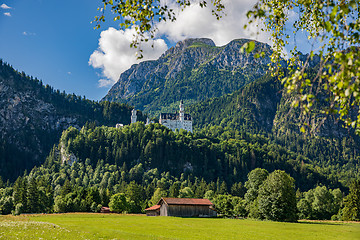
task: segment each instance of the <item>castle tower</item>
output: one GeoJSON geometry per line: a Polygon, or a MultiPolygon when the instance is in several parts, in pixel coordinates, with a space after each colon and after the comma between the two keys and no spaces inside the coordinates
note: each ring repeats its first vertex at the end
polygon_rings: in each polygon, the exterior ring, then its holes
{"type": "Polygon", "coordinates": [[[179,119],[181,123],[183,123],[185,119],[184,111],[184,107],[183,100],[181,100],[179,107],[180,108],[179,115],[179,119]]]}
{"type": "Polygon", "coordinates": [[[131,123],[135,123],[137,120],[137,114],[136,116],[137,112],[134,108],[132,111],[131,119],[131,123]]]}

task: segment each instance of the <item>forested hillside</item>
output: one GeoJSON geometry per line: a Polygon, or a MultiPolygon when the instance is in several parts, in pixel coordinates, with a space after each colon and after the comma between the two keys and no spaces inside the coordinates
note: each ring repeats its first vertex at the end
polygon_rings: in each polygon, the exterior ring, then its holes
{"type": "Polygon", "coordinates": [[[274,119],[276,115],[278,106],[282,98],[282,84],[276,79],[270,77],[270,74],[267,74],[262,77],[238,90],[230,94],[220,97],[207,100],[188,106],[186,110],[190,112],[194,120],[194,127],[199,128],[215,125],[248,132],[251,133],[261,133],[265,134],[272,131],[274,119]]]}
{"type": "MultiPolygon", "coordinates": [[[[129,124],[132,107],[124,104],[104,102],[98,103],[73,94],[67,94],[54,89],[48,85],[44,86],[42,81],[15,70],[8,64],[0,60],[0,176],[6,179],[10,178],[13,180],[22,173],[26,169],[30,170],[35,165],[43,164],[45,158],[54,144],[58,142],[62,132],[70,126],[74,126],[80,128],[87,122],[91,122],[96,125],[106,125],[113,126],[117,123],[129,124]]],[[[142,120],[145,119],[139,111],[137,119],[142,120]]]]}
{"type": "MultiPolygon", "coordinates": [[[[299,217],[313,219],[349,219],[339,210],[343,208],[343,194],[347,194],[347,190],[337,182],[318,172],[307,158],[272,143],[269,138],[237,131],[224,130],[220,127],[212,127],[193,134],[182,130],[174,132],[158,124],[145,125],[139,122],[122,128],[84,126],[80,131],[72,127],[64,131],[58,145],[52,149],[44,164],[19,177],[14,184],[5,184],[0,180],[0,214],[7,214],[11,212],[15,214],[41,212],[99,212],[102,206],[108,206],[116,212],[141,213],[147,207],[154,205],[162,197],[184,197],[207,198],[212,200],[219,214],[230,217],[234,216],[285,221],[295,221],[299,217]],[[277,204],[276,208],[283,214],[267,215],[265,209],[272,201],[267,198],[277,195],[276,201],[285,201],[290,204],[277,204]],[[73,163],[68,161],[71,154],[77,158],[73,163]],[[271,186],[275,186],[276,190],[270,190],[271,186]]],[[[348,200],[345,206],[353,207],[348,200]]],[[[351,191],[357,190],[355,184],[351,191]]]]}
{"type": "Polygon", "coordinates": [[[282,169],[290,173],[297,181],[299,188],[304,190],[309,189],[320,183],[335,186],[340,186],[336,181],[318,173],[308,159],[296,153],[287,150],[279,145],[271,143],[269,139],[260,135],[254,135],[243,132],[226,130],[220,127],[213,127],[192,133],[184,131],[174,132],[159,124],[151,124],[146,126],[141,122],[119,129],[108,127],[84,127],[80,131],[72,127],[64,131],[58,146],[47,159],[45,165],[51,167],[53,162],[57,162],[57,159],[67,160],[72,153],[79,162],[86,162],[94,167],[100,163],[114,165],[128,169],[132,176],[131,180],[139,180],[143,177],[143,173],[151,169],[157,168],[160,172],[168,172],[172,175],[178,177],[182,174],[196,176],[207,181],[215,181],[219,179],[226,182],[229,186],[238,181],[242,182],[246,180],[248,172],[257,167],[265,168],[270,171],[277,169],[282,169]],[[129,170],[134,168],[138,170],[129,170]]]}
{"type": "Polygon", "coordinates": [[[360,146],[360,140],[353,130],[344,128],[341,122],[335,120],[335,116],[328,116],[314,112],[308,116],[310,124],[305,133],[300,132],[301,125],[304,121],[300,115],[298,109],[291,107],[292,97],[283,92],[281,83],[276,79],[269,76],[271,75],[266,75],[238,91],[218,98],[213,98],[190,106],[186,109],[192,114],[194,120],[195,128],[202,128],[212,126],[220,126],[226,129],[234,129],[255,134],[262,134],[268,137],[273,142],[308,158],[316,167],[318,171],[332,178],[337,179],[347,186],[348,186],[353,178],[360,176],[359,165],[360,167],[360,154],[358,150],[360,146]]]}

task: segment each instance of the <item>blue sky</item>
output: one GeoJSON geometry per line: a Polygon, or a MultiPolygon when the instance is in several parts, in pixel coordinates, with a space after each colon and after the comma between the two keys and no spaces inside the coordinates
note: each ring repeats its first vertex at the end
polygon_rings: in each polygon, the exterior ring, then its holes
{"type": "Polygon", "coordinates": [[[50,0],[10,0],[0,2],[0,5],[5,4],[12,9],[0,8],[0,37],[1,41],[0,48],[0,58],[9,63],[16,69],[43,80],[44,83],[52,86],[57,89],[64,90],[69,93],[75,93],[93,99],[98,100],[106,94],[107,88],[97,88],[99,78],[95,69],[88,64],[89,57],[93,51],[97,48],[101,30],[94,30],[94,24],[90,23],[97,13],[97,8],[101,2],[96,0],[64,0],[60,1],[50,0]],[[11,16],[6,15],[3,13],[10,13],[11,16]]]}
{"type": "MultiPolygon", "coordinates": [[[[41,80],[57,89],[64,90],[68,93],[74,93],[95,100],[100,100],[118,79],[121,73],[138,61],[135,56],[135,50],[129,48],[133,32],[132,28],[124,31],[118,29],[118,23],[112,20],[113,16],[109,15],[106,22],[100,29],[94,30],[94,25],[90,23],[98,13],[97,8],[101,6],[101,0],[65,0],[61,1],[49,0],[0,0],[0,58],[9,63],[16,69],[41,80]]],[[[250,38],[269,43],[268,34],[254,35],[256,28],[244,30],[243,25],[247,22],[246,13],[257,0],[224,0],[226,8],[226,14],[221,21],[216,21],[209,8],[202,9],[198,6],[193,6],[182,11],[174,7],[178,14],[176,23],[169,22],[157,24],[158,30],[157,38],[154,42],[155,49],[150,48],[150,44],[142,47],[144,51],[144,60],[156,59],[168,48],[178,41],[193,37],[205,37],[213,39],[216,45],[221,46],[237,38],[250,38]]]]}

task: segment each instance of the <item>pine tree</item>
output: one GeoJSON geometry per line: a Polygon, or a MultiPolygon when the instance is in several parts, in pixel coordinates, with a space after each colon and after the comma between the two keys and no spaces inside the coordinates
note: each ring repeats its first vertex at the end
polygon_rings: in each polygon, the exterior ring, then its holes
{"type": "Polygon", "coordinates": [[[37,183],[34,177],[29,180],[28,189],[28,193],[27,202],[28,212],[32,213],[36,213],[39,212],[39,193],[37,187],[37,183]]]}
{"type": "Polygon", "coordinates": [[[225,181],[222,181],[222,182],[220,186],[219,193],[217,194],[227,194],[228,191],[227,186],[225,181]]]}
{"type": "Polygon", "coordinates": [[[359,221],[360,219],[360,180],[357,180],[353,181],[350,187],[350,192],[348,196],[344,199],[344,204],[345,206],[343,210],[343,220],[350,221],[359,221]]]}
{"type": "Polygon", "coordinates": [[[16,205],[20,203],[23,204],[23,208],[21,208],[25,211],[27,211],[27,181],[26,177],[23,177],[19,176],[15,182],[14,185],[13,189],[13,193],[14,205],[16,205]]]}

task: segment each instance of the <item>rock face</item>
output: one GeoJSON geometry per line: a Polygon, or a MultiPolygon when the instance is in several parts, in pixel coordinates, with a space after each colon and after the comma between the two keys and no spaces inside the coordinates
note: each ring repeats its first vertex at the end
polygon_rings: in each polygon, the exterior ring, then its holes
{"type": "Polygon", "coordinates": [[[11,139],[15,139],[17,135],[24,129],[34,130],[37,129],[45,131],[55,131],[65,129],[71,126],[76,126],[77,118],[71,115],[65,116],[57,112],[55,107],[50,103],[48,103],[41,99],[37,98],[32,89],[29,89],[23,92],[18,92],[10,85],[6,85],[5,81],[0,77],[0,131],[7,140],[11,143],[11,139]]]}
{"type": "Polygon", "coordinates": [[[265,74],[267,65],[270,61],[269,55],[271,51],[270,46],[256,41],[256,51],[249,54],[240,52],[240,48],[249,40],[244,39],[234,40],[224,46],[217,47],[212,40],[202,38],[200,39],[189,39],[179,42],[173,47],[166,51],[159,59],[152,61],[145,61],[134,65],[122,74],[117,82],[103,99],[111,101],[127,102],[139,109],[154,113],[163,110],[170,110],[164,107],[173,105],[174,111],[179,100],[183,99],[187,103],[197,102],[208,98],[221,96],[225,94],[230,93],[240,88],[246,84],[265,74]],[[255,53],[265,52],[266,57],[262,58],[254,58],[255,53]]]}
{"type": "Polygon", "coordinates": [[[70,126],[80,127],[76,114],[63,114],[49,101],[39,96],[40,92],[40,81],[39,88],[34,87],[35,80],[29,80],[24,74],[20,74],[14,71],[10,66],[1,64],[0,69],[0,150],[1,157],[0,160],[0,174],[5,178],[10,178],[13,176],[20,175],[23,171],[43,162],[45,157],[49,152],[49,150],[58,139],[62,131],[70,126]]]}
{"type": "MultiPolygon", "coordinates": [[[[130,121],[130,114],[132,107],[122,104],[105,102],[99,103],[88,100],[72,94],[72,95],[61,93],[48,86],[44,86],[41,81],[25,75],[16,71],[10,66],[4,63],[0,60],[0,175],[5,179],[10,178],[11,180],[15,177],[23,174],[23,170],[32,168],[36,165],[42,164],[53,145],[57,143],[61,135],[62,131],[72,126],[76,128],[81,128],[87,121],[91,127],[96,122],[102,125],[115,126],[116,123],[128,124],[130,121]]],[[[147,118],[138,111],[138,120],[143,121],[147,118]]]]}

